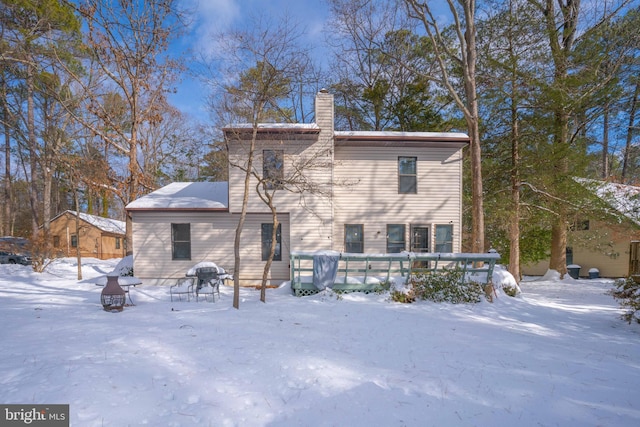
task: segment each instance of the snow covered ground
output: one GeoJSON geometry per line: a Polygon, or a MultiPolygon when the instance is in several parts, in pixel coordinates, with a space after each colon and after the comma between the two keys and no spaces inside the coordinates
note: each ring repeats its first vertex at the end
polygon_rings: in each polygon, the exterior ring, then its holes
{"type": "Polygon", "coordinates": [[[47,273],[35,274],[28,266],[0,265],[0,404],[69,404],[71,426],[581,426],[640,426],[640,327],[620,321],[617,303],[604,292],[612,287],[613,280],[559,280],[553,277],[521,283],[522,295],[514,299],[499,292],[496,302],[471,305],[455,305],[420,302],[409,304],[391,303],[386,295],[353,294],[338,298],[329,293],[300,298],[291,295],[288,287],[267,290],[267,304],[259,302],[259,291],[242,289],[240,311],[232,308],[232,288],[222,287],[220,302],[170,302],[168,288],[141,286],[131,291],[135,306],[118,313],[105,312],[100,304],[100,290],[94,279],[111,271],[117,261],[83,260],[83,281],[76,280],[77,267],[72,259],[63,259],[49,266],[47,273]]]}

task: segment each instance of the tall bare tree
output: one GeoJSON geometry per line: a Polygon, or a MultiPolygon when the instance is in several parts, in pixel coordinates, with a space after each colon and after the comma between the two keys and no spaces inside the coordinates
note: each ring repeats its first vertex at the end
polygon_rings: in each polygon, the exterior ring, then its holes
{"type": "MultiPolygon", "coordinates": [[[[77,9],[87,25],[85,42],[89,49],[93,65],[100,71],[100,80],[91,82],[92,87],[82,75],[77,75],[77,83],[83,87],[84,95],[88,97],[88,110],[97,121],[92,122],[85,117],[77,117],[108,145],[127,158],[127,174],[124,182],[120,183],[118,190],[125,205],[153,187],[153,180],[146,174],[139,160],[141,149],[141,127],[157,125],[161,122],[166,93],[170,90],[182,65],[169,52],[169,43],[181,34],[184,27],[183,17],[176,0],[131,1],[127,0],[83,0],[77,9]],[[114,116],[104,99],[107,93],[117,94],[125,104],[127,120],[122,122],[120,112],[114,116]]],[[[131,218],[126,217],[127,253],[133,253],[131,218]]]]}
{"type": "MultiPolygon", "coordinates": [[[[240,162],[231,161],[230,166],[242,170],[244,174],[244,187],[242,205],[235,234],[234,249],[234,290],[233,307],[239,308],[240,269],[241,265],[240,246],[250,194],[254,191],[251,183],[255,172],[256,145],[260,124],[267,122],[290,122],[296,120],[296,112],[305,101],[299,97],[307,92],[305,74],[309,70],[310,60],[300,41],[303,33],[289,17],[285,16],[275,22],[265,16],[254,16],[246,29],[236,29],[229,31],[218,38],[222,55],[209,64],[215,74],[211,81],[214,91],[211,101],[211,108],[222,125],[244,123],[251,131],[249,137],[239,138],[232,133],[226,136],[227,144],[242,144],[235,148],[243,153],[240,162]],[[220,86],[219,81],[229,82],[220,86]],[[301,84],[306,89],[300,90],[301,84]]],[[[275,205],[270,203],[275,234],[278,221],[275,205]]],[[[269,193],[263,193],[268,206],[269,193]]],[[[268,260],[265,270],[265,278],[270,264],[268,260]]],[[[269,259],[273,260],[273,250],[269,259]]]]}
{"type": "Polygon", "coordinates": [[[331,19],[328,40],[334,51],[334,57],[331,68],[333,83],[330,88],[336,99],[336,127],[343,130],[443,131],[444,124],[440,115],[444,102],[438,98],[441,92],[425,76],[430,74],[434,64],[424,54],[428,46],[421,37],[411,31],[406,13],[393,2],[358,0],[330,0],[331,19]]]}
{"type": "Polygon", "coordinates": [[[485,234],[481,152],[481,146],[476,78],[477,51],[476,46],[476,0],[447,0],[450,20],[455,38],[455,42],[453,46],[444,33],[440,23],[431,3],[417,0],[404,0],[408,8],[409,15],[420,22],[431,43],[440,72],[438,82],[444,86],[464,116],[470,140],[470,152],[472,199],[472,215],[471,246],[473,252],[485,252],[485,234]],[[458,78],[453,70],[458,70],[461,75],[463,89],[460,91],[456,82],[458,78]]]}

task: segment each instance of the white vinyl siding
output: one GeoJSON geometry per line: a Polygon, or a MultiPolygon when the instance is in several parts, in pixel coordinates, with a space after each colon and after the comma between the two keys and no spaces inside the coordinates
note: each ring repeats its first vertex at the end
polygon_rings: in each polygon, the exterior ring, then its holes
{"type": "MultiPolygon", "coordinates": [[[[136,249],[134,256],[134,274],[148,284],[174,284],[176,279],[184,276],[187,270],[200,261],[212,261],[229,272],[233,272],[234,260],[234,252],[233,248],[238,216],[223,212],[208,213],[202,212],[132,212],[134,219],[133,238],[136,249]],[[190,223],[191,237],[191,260],[172,260],[171,223],[190,223]]],[[[249,214],[246,219],[241,242],[241,276],[244,284],[260,284],[264,263],[260,261],[261,243],[259,237],[262,223],[271,222],[271,214],[249,214]]],[[[282,225],[282,258],[288,261],[289,255],[289,219],[287,213],[279,214],[279,220],[282,225]]],[[[273,262],[270,278],[278,284],[289,279],[288,262],[273,262]]]]}
{"type": "MultiPolygon", "coordinates": [[[[386,224],[405,224],[407,231],[412,224],[451,224],[453,228],[453,252],[459,252],[461,247],[462,173],[462,150],[454,148],[371,147],[337,146],[335,154],[334,173],[335,181],[347,184],[334,186],[335,222],[335,230],[341,234],[345,224],[365,224],[364,248],[366,253],[383,253],[387,251],[386,224]],[[398,156],[417,158],[417,194],[398,194],[398,156]]],[[[434,247],[434,230],[431,229],[431,247],[434,247]]],[[[344,240],[337,234],[333,240],[340,243],[344,240]]],[[[342,243],[335,250],[344,250],[342,243]]]]}
{"type": "MultiPolygon", "coordinates": [[[[291,241],[294,245],[293,249],[308,251],[331,248],[332,228],[332,207],[331,202],[328,198],[308,192],[304,194],[294,193],[283,189],[276,191],[274,203],[278,212],[289,213],[291,222],[296,225],[291,234],[291,241]]],[[[316,141],[319,135],[315,134],[306,139],[294,140],[279,139],[275,140],[258,140],[254,170],[262,171],[263,167],[261,154],[263,149],[284,149],[284,181],[288,180],[287,174],[297,169],[292,162],[300,161],[301,158],[316,158],[318,162],[326,162],[327,167],[317,168],[310,168],[303,171],[307,180],[314,183],[326,193],[330,194],[331,182],[331,150],[327,149],[330,140],[323,143],[316,141]]],[[[231,213],[240,213],[244,187],[244,172],[236,167],[230,167],[229,174],[229,208],[231,213]]],[[[258,197],[255,191],[257,180],[252,177],[250,188],[248,211],[252,213],[270,213],[269,207],[258,197]]],[[[235,162],[239,162],[248,141],[230,143],[230,158],[235,162]]]]}
{"type": "MultiPolygon", "coordinates": [[[[261,237],[262,224],[267,223],[272,223],[272,218],[270,214],[250,214],[246,216],[245,226],[241,241],[241,276],[244,282],[248,284],[260,284],[262,277],[264,268],[266,261],[261,261],[262,246],[261,237]]],[[[288,214],[281,213],[277,215],[281,228],[281,239],[282,243],[281,248],[282,261],[273,261],[269,277],[273,284],[280,284],[289,279],[289,263],[290,243],[288,238],[290,231],[288,214]]],[[[233,216],[236,220],[239,216],[233,216]]],[[[233,248],[233,240],[230,245],[233,248]]],[[[230,254],[233,256],[233,249],[230,254]]]]}

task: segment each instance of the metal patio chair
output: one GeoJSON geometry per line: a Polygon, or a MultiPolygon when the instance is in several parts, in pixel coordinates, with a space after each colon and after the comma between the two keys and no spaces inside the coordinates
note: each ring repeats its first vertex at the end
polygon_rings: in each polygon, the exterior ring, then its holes
{"type": "Polygon", "coordinates": [[[183,296],[186,296],[188,302],[194,294],[194,278],[180,278],[176,284],[171,286],[170,289],[171,301],[174,302],[174,296],[177,300],[181,301],[183,296]]]}
{"type": "Polygon", "coordinates": [[[196,270],[197,283],[195,289],[196,302],[201,295],[207,300],[209,294],[213,303],[215,301],[215,295],[217,294],[220,300],[220,294],[219,287],[222,280],[221,280],[216,267],[201,267],[196,270]]]}

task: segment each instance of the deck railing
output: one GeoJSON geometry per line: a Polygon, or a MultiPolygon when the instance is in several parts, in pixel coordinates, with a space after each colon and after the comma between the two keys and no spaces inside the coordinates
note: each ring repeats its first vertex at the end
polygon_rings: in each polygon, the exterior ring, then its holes
{"type": "MultiPolygon", "coordinates": [[[[499,253],[424,253],[405,252],[392,254],[334,253],[339,256],[338,272],[332,289],[337,292],[372,292],[382,289],[389,284],[392,278],[400,277],[406,280],[414,274],[423,273],[436,273],[445,269],[459,268],[464,274],[463,278],[473,274],[473,280],[477,282],[487,284],[491,279],[494,267],[500,257],[499,253]]],[[[291,287],[297,296],[311,295],[316,293],[320,290],[313,284],[313,259],[319,253],[292,251],[290,255],[291,287]]]]}

